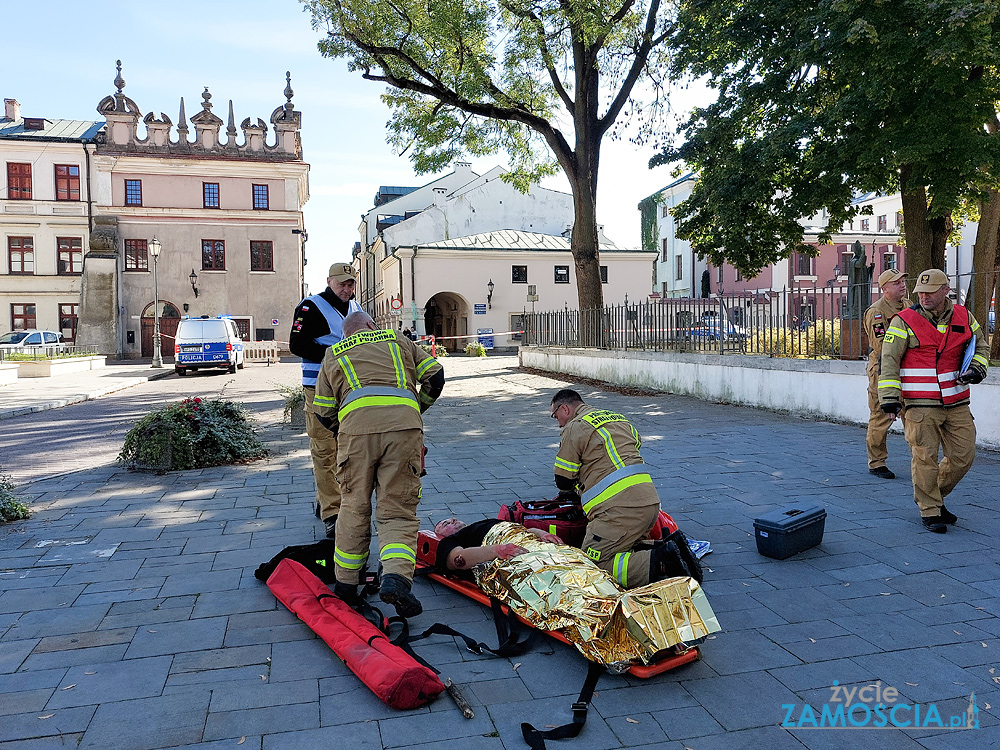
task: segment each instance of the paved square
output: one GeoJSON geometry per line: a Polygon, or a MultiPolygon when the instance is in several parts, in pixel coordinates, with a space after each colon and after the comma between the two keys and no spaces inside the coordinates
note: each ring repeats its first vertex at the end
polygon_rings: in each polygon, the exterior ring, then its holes
{"type": "MultiPolygon", "coordinates": [[[[265,378],[295,379],[294,367],[282,365],[244,386],[239,396],[258,412],[272,455],[251,465],[157,475],[124,472],[109,460],[109,447],[93,453],[90,466],[25,486],[35,516],[0,529],[0,742],[19,748],[71,746],[132,750],[190,747],[269,750],[346,747],[362,750],[455,747],[480,750],[523,749],[520,722],[553,725],[566,723],[587,667],[577,652],[545,638],[516,660],[475,657],[452,638],[435,637],[415,645],[420,654],[465,688],[477,717],[466,721],[446,696],[426,708],[400,713],[381,704],[324,645],[253,577],[253,570],[286,545],[309,543],[324,533],[312,514],[313,487],[306,435],[277,423],[281,411],[265,378]]],[[[549,748],[781,748],[874,747],[927,748],[989,747],[1000,740],[1000,524],[996,511],[1000,456],[983,451],[948,503],[961,520],[942,537],[923,531],[912,499],[906,446],[900,435],[889,436],[890,465],[900,478],[880,481],[867,473],[863,429],[662,394],[630,394],[579,384],[586,401],[629,415],[644,438],[643,452],[665,508],[692,537],[712,541],[704,587],[724,629],[702,645],[702,660],[645,682],[629,676],[602,675],[586,727],[577,740],[549,743],[549,748]],[[944,725],[967,710],[974,692],[980,730],[943,727],[817,729],[799,721],[808,703],[818,718],[831,699],[834,684],[856,691],[871,685],[896,689],[894,704],[936,706],[944,725]],[[756,553],[752,521],[764,512],[798,499],[822,504],[829,512],[823,545],[782,562],[756,553]]],[[[518,370],[516,357],[445,358],[446,392],[426,418],[427,474],[419,511],[424,527],[450,513],[469,520],[495,515],[500,503],[553,496],[552,464],[559,431],[546,412],[553,391],[574,381],[518,370]]],[[[496,638],[488,610],[426,580],[414,584],[426,610],[413,629],[441,620],[486,641],[496,638]]],[[[40,430],[101,409],[98,401],[31,416],[40,430]]],[[[135,389],[172,388],[171,378],[135,389]]]]}

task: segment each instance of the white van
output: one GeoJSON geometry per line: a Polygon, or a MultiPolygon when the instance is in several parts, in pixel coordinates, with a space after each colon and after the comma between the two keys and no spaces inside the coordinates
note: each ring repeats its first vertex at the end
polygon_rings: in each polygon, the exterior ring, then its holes
{"type": "Polygon", "coordinates": [[[235,373],[237,369],[243,369],[245,356],[243,342],[239,335],[234,321],[225,317],[215,317],[203,316],[199,318],[184,318],[179,322],[175,339],[175,372],[183,377],[189,371],[205,368],[227,368],[230,373],[235,373]]]}

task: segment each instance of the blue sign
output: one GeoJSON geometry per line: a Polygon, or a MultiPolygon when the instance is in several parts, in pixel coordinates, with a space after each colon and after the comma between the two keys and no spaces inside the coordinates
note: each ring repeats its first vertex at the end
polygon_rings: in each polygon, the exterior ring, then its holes
{"type": "Polygon", "coordinates": [[[494,329],[490,328],[477,328],[478,343],[482,344],[486,350],[491,350],[494,348],[494,329]]]}
{"type": "Polygon", "coordinates": [[[487,304],[474,304],[474,314],[479,315],[485,315],[487,310],[487,304]]]}

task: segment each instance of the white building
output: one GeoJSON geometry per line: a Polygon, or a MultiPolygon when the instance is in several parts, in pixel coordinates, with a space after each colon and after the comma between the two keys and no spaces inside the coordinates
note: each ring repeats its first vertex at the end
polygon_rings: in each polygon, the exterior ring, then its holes
{"type": "Polygon", "coordinates": [[[0,240],[5,258],[0,267],[0,334],[15,329],[40,328],[62,332],[65,341],[72,343],[76,337],[83,260],[95,208],[92,193],[89,167],[93,156],[93,142],[104,122],[54,119],[43,117],[23,117],[15,99],[4,99],[4,116],[0,123],[0,240]]]}
{"type": "MultiPolygon", "coordinates": [[[[406,327],[440,336],[470,336],[480,328],[491,328],[497,333],[520,328],[520,315],[532,306],[528,300],[528,285],[536,288],[538,310],[577,306],[576,276],[568,243],[574,219],[572,195],[534,185],[524,194],[502,179],[506,171],[499,166],[482,175],[473,172],[469,163],[458,162],[453,172],[420,187],[382,187],[360,226],[361,240],[355,254],[360,273],[358,299],[379,323],[406,327]],[[486,300],[490,280],[494,284],[492,301],[486,300]]],[[[603,235],[603,227],[599,227],[601,262],[609,280],[604,299],[621,302],[627,292],[631,299],[644,299],[652,289],[652,253],[619,249],[603,235]]],[[[496,346],[513,345],[515,338],[497,337],[496,346]]],[[[453,339],[450,348],[462,348],[465,342],[453,339]]]]}
{"type": "MultiPolygon", "coordinates": [[[[498,349],[517,346],[524,311],[547,311],[577,308],[576,274],[568,237],[515,230],[500,230],[453,239],[400,246],[380,260],[380,273],[384,283],[380,298],[388,301],[391,310],[377,314],[380,325],[406,327],[441,338],[448,349],[461,349],[485,330],[498,349]],[[398,318],[391,313],[393,300],[400,310],[398,318]]],[[[606,303],[645,299],[649,292],[654,253],[619,248],[602,236],[600,251],[600,271],[606,303]]]]}
{"type": "Polygon", "coordinates": [[[697,176],[689,172],[639,203],[639,210],[644,213],[643,222],[650,222],[649,238],[644,235],[644,249],[656,251],[658,256],[655,267],[655,291],[664,298],[677,297],[701,297],[701,276],[708,267],[707,261],[700,258],[693,252],[689,241],[676,238],[676,223],[670,211],[690,196],[697,180],[697,176]]]}

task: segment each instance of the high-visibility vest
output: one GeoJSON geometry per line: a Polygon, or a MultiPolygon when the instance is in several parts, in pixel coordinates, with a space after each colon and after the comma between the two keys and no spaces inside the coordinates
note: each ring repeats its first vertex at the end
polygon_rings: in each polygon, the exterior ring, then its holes
{"type": "MultiPolygon", "coordinates": [[[[326,321],[329,332],[314,339],[316,343],[328,346],[334,345],[343,339],[342,326],[345,318],[328,302],[318,294],[307,298],[303,301],[311,301],[326,321]]],[[[320,368],[322,362],[313,362],[303,358],[301,362],[302,374],[302,382],[304,386],[315,387],[320,368]]],[[[348,304],[348,314],[363,310],[353,298],[348,304]]]]}
{"type": "Polygon", "coordinates": [[[955,404],[969,398],[970,392],[969,386],[957,382],[965,348],[972,336],[968,311],[964,306],[955,304],[951,319],[943,332],[911,307],[900,312],[899,316],[909,327],[921,345],[907,349],[900,362],[900,374],[901,394],[904,399],[928,399],[939,400],[946,406],[955,404]]]}

